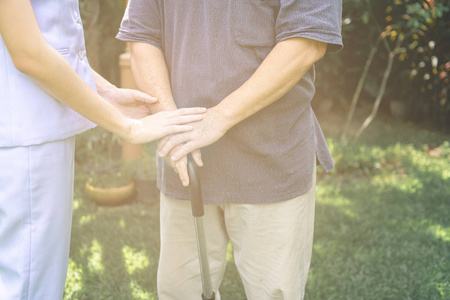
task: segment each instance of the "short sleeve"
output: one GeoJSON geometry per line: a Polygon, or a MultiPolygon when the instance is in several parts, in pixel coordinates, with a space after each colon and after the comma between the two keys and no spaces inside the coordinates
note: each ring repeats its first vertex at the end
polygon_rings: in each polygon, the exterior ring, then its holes
{"type": "Polygon", "coordinates": [[[116,38],[120,40],[132,42],[142,42],[150,44],[161,49],[161,16],[158,5],[157,0],[129,0],[119,31],[116,38]]]}
{"type": "Polygon", "coordinates": [[[275,32],[276,30],[276,39],[277,43],[288,38],[298,37],[302,37],[323,42],[328,44],[327,52],[336,52],[341,50],[343,46],[341,33],[342,13],[342,0],[281,0],[279,12],[277,18],[275,32]]]}

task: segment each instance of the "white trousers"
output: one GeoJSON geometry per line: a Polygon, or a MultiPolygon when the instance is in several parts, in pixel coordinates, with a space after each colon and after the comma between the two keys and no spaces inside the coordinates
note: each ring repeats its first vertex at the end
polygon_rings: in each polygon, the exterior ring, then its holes
{"type": "MultiPolygon", "coordinates": [[[[227,246],[230,239],[233,245],[235,262],[242,280],[248,300],[303,300],[307,276],[310,264],[312,250],[315,200],[315,171],[313,185],[308,193],[287,201],[269,204],[251,205],[244,204],[205,205],[204,225],[207,245],[208,257],[210,264],[213,288],[216,293],[216,300],[221,299],[218,290],[225,272],[227,246]]],[[[202,289],[194,224],[189,201],[182,201],[173,199],[161,194],[161,248],[158,275],[158,292],[160,300],[195,300],[201,298],[202,289]]]]}
{"type": "Polygon", "coordinates": [[[75,137],[65,140],[27,147],[0,148],[0,300],[58,300],[62,299],[67,269],[69,250],[72,209],[75,137]]]}

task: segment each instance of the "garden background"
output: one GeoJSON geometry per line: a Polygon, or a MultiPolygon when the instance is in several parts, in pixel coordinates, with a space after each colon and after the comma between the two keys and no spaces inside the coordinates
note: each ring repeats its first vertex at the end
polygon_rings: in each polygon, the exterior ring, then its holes
{"type": "MultiPolygon", "coordinates": [[[[340,53],[328,55],[316,65],[317,92],[312,104],[323,128],[337,167],[328,175],[319,169],[313,254],[305,299],[421,299],[450,299],[450,101],[449,97],[450,57],[450,1],[436,0],[417,1],[399,0],[344,0],[342,28],[345,47],[340,53]]],[[[159,204],[138,202],[112,207],[97,206],[85,193],[85,184],[99,166],[122,171],[121,140],[98,127],[77,137],[75,197],[69,269],[64,299],[156,299],[156,274],[159,252],[159,204]]],[[[114,39],[125,8],[125,0],[81,0],[80,6],[85,28],[88,57],[93,68],[116,85],[120,86],[119,55],[125,51],[125,44],[114,39]]],[[[246,299],[234,262],[230,243],[227,269],[221,289],[222,299],[246,299]]],[[[154,156],[154,144],[144,146],[144,153],[148,158],[154,156]]]]}

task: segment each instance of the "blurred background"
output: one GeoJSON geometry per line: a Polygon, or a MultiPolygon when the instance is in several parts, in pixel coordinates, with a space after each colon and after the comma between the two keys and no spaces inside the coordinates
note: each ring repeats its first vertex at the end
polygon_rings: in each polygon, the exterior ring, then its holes
{"type": "MultiPolygon", "coordinates": [[[[336,163],[336,168],[328,175],[319,168],[313,256],[305,299],[450,299],[450,101],[449,97],[450,59],[450,0],[344,0],[342,30],[345,48],[340,52],[326,55],[316,66],[316,95],[312,103],[336,163]]],[[[159,199],[154,188],[155,170],[155,144],[131,149],[116,137],[99,127],[77,137],[76,178],[71,253],[64,299],[156,299],[156,273],[159,256],[159,199]],[[125,199],[110,203],[96,199],[86,187],[116,188],[133,184],[125,199]],[[150,181],[139,187],[137,182],[144,177],[150,181]]],[[[88,58],[94,69],[117,86],[132,87],[127,63],[126,44],[115,39],[126,4],[126,0],[79,0],[85,30],[88,58]]],[[[246,299],[236,268],[230,243],[227,256],[228,264],[221,290],[222,299],[246,299]]]]}

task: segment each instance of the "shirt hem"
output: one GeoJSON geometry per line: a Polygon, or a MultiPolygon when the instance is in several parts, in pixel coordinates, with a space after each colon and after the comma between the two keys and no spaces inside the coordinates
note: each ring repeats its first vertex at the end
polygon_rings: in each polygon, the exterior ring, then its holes
{"type": "Polygon", "coordinates": [[[120,32],[116,35],[116,39],[126,42],[140,42],[148,44],[156,47],[161,50],[162,48],[160,43],[151,39],[142,38],[134,36],[121,32],[120,32]]]}
{"type": "Polygon", "coordinates": [[[291,38],[300,37],[309,39],[321,42],[326,43],[332,47],[327,47],[327,52],[331,53],[338,52],[339,52],[344,48],[341,37],[336,35],[332,36],[335,38],[330,38],[330,34],[325,32],[306,32],[304,33],[299,33],[286,35],[282,35],[276,38],[276,42],[278,43],[287,39],[291,38]]]}
{"type": "MultiPolygon", "coordinates": [[[[256,198],[240,199],[231,199],[213,200],[216,198],[222,198],[219,196],[215,197],[211,195],[204,195],[204,204],[207,205],[237,204],[265,204],[276,203],[290,200],[297,197],[307,193],[312,188],[313,184],[312,180],[304,187],[296,191],[292,192],[284,193],[276,195],[266,195],[262,198],[260,197],[256,198]]],[[[183,194],[164,191],[160,191],[164,195],[177,200],[185,201],[189,201],[189,198],[183,194]]]]}
{"type": "Polygon", "coordinates": [[[84,132],[96,127],[97,125],[94,123],[90,122],[90,124],[85,125],[73,130],[67,131],[54,136],[28,138],[21,141],[16,141],[8,143],[0,144],[0,148],[20,147],[23,146],[31,146],[43,144],[47,143],[66,139],[84,132]]]}

